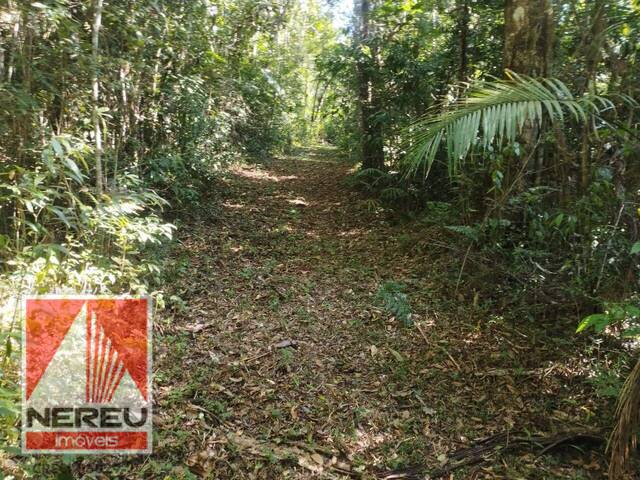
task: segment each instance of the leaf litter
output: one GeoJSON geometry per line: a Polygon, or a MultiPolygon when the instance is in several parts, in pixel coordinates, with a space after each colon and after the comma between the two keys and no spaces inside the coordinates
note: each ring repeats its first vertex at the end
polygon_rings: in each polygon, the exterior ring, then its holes
{"type": "Polygon", "coordinates": [[[446,471],[446,478],[575,478],[577,471],[591,479],[604,472],[602,452],[568,452],[566,457],[552,458],[524,452],[498,456],[499,449],[474,449],[475,442],[524,431],[533,436],[556,433],[570,427],[595,425],[603,408],[585,381],[585,367],[578,352],[585,348],[567,327],[562,343],[551,341],[552,333],[536,325],[518,325],[492,318],[487,310],[479,308],[477,292],[453,294],[459,259],[437,245],[455,238],[444,230],[413,223],[398,223],[383,212],[363,209],[360,194],[344,186],[351,167],[334,160],[332,151],[308,149],[263,165],[239,165],[218,184],[199,215],[183,219],[173,263],[183,267],[169,288],[176,299],[158,321],[155,382],[157,440],[153,457],[142,465],[130,459],[86,460],[79,470],[88,472],[99,463],[104,471],[118,471],[119,478],[155,478],[153,471],[171,469],[171,478],[264,479],[430,478],[430,472],[446,471]],[[413,326],[404,326],[376,298],[381,284],[396,280],[405,285],[413,326]],[[482,452],[482,461],[448,473],[448,464],[466,451],[482,452]],[[414,248],[430,240],[437,240],[432,248],[414,248]]]}

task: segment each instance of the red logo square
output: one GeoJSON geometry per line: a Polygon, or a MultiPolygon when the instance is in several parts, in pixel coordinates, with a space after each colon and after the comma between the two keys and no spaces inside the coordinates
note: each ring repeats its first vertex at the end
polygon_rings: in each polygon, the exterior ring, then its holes
{"type": "Polygon", "coordinates": [[[152,426],[151,371],[152,339],[151,301],[147,298],[76,296],[27,297],[23,327],[22,384],[22,453],[150,453],[152,448],[152,426]]]}

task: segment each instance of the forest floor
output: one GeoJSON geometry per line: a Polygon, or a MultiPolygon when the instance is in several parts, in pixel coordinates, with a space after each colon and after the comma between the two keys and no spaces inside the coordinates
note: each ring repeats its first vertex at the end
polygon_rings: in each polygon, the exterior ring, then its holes
{"type": "MultiPolygon", "coordinates": [[[[551,448],[549,454],[538,456],[540,445],[519,442],[515,439],[553,435],[566,431],[590,431],[601,415],[582,353],[594,346],[574,336],[575,321],[555,328],[528,321],[512,322],[492,313],[475,292],[454,292],[464,245],[460,251],[441,228],[395,222],[385,213],[373,210],[359,193],[344,186],[351,167],[339,161],[333,151],[317,147],[260,165],[238,165],[219,183],[196,217],[182,220],[169,287],[169,309],[158,315],[155,356],[155,453],[151,458],[101,460],[100,474],[90,478],[214,478],[218,479],[389,478],[421,478],[468,456],[454,453],[490,436],[498,448],[507,445],[519,447],[499,458],[489,442],[488,461],[457,469],[450,478],[603,478],[602,449],[578,442],[580,449],[551,448]],[[376,295],[381,285],[390,279],[405,285],[414,325],[406,328],[387,311],[376,295]]],[[[82,461],[78,474],[95,469],[95,462],[82,461]]]]}

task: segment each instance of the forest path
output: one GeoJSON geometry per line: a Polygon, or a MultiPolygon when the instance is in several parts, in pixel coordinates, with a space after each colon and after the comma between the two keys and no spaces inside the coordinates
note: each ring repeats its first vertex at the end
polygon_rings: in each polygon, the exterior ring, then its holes
{"type": "Polygon", "coordinates": [[[547,403],[556,401],[565,381],[562,376],[517,374],[540,366],[540,357],[558,358],[549,338],[532,338],[497,321],[480,324],[471,307],[473,295],[447,302],[443,291],[452,284],[437,275],[442,252],[429,258],[429,247],[420,243],[425,230],[414,232],[407,226],[393,226],[382,214],[369,211],[361,196],[343,184],[350,167],[334,160],[332,151],[307,148],[290,157],[278,159],[264,166],[236,166],[219,186],[218,197],[205,204],[201,217],[181,225],[170,308],[159,328],[156,381],[158,445],[155,452],[163,459],[170,458],[199,478],[348,478],[354,475],[369,479],[383,470],[421,464],[436,468],[450,451],[467,445],[468,441],[522,424],[548,426],[547,403]],[[404,284],[416,327],[406,329],[382,307],[376,293],[387,279],[404,284]]]}

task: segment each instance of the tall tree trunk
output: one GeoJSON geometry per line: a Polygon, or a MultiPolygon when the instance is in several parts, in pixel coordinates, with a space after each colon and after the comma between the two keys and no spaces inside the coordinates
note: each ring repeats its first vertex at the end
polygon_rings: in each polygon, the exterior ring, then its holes
{"type": "Polygon", "coordinates": [[[534,76],[549,76],[551,72],[552,51],[554,34],[553,12],[551,0],[506,0],[505,7],[505,39],[503,61],[504,68],[522,74],[534,76]]]}
{"type": "MultiPolygon", "coordinates": [[[[605,0],[595,0],[592,15],[591,26],[588,34],[583,41],[583,46],[585,57],[585,62],[584,83],[579,94],[594,89],[597,70],[598,65],[602,58],[602,50],[604,45],[606,25],[605,14],[605,0]]],[[[582,132],[580,168],[580,188],[583,192],[588,189],[590,180],[591,160],[591,148],[589,136],[589,126],[585,125],[582,132]]]]}
{"type": "Polygon", "coordinates": [[[458,27],[457,25],[459,44],[459,54],[458,77],[458,81],[463,82],[467,80],[468,54],[469,17],[469,9],[468,0],[457,0],[458,20],[458,27]]]}
{"type": "MultiPolygon", "coordinates": [[[[554,25],[553,12],[551,0],[505,0],[505,37],[503,57],[503,64],[504,68],[519,74],[541,77],[547,77],[551,75],[552,56],[554,33],[554,25]]],[[[517,182],[521,191],[525,186],[527,177],[533,175],[536,184],[540,184],[546,158],[542,149],[536,149],[541,132],[530,122],[526,123],[520,139],[523,146],[524,161],[529,163],[518,178],[510,179],[517,182]]],[[[521,171],[520,167],[513,166],[516,172],[521,171]]]]}
{"type": "Polygon", "coordinates": [[[333,81],[333,77],[328,81],[324,81],[321,88],[320,85],[321,81],[319,79],[315,90],[310,123],[312,127],[317,120],[323,105],[324,97],[330,85],[331,81],[333,81]]]}
{"type": "Polygon", "coordinates": [[[103,5],[103,0],[94,0],[93,11],[94,9],[94,15],[92,33],[92,55],[93,73],[92,84],[93,108],[93,116],[95,143],[96,183],[96,189],[99,195],[104,192],[104,185],[102,161],[103,148],[102,143],[101,121],[99,111],[99,104],[100,90],[99,81],[100,77],[99,56],[99,38],[103,5]]]}
{"type": "Polygon", "coordinates": [[[5,76],[5,50],[4,46],[6,42],[4,38],[3,39],[3,34],[1,30],[0,33],[0,80],[3,80],[5,76]]]}
{"type": "Polygon", "coordinates": [[[361,143],[362,168],[384,169],[383,133],[382,124],[379,118],[380,108],[379,94],[374,83],[374,73],[376,68],[377,56],[375,46],[372,45],[371,38],[370,12],[371,6],[370,0],[360,0],[358,14],[359,24],[356,30],[356,44],[361,47],[368,46],[369,48],[366,54],[362,50],[357,64],[358,96],[360,108],[361,143]]]}
{"type": "Polygon", "coordinates": [[[19,15],[12,1],[8,2],[8,10],[14,14],[14,22],[11,28],[11,43],[9,49],[9,53],[7,73],[6,82],[11,84],[15,72],[17,61],[17,53],[20,48],[20,23],[21,15],[19,15]]]}

